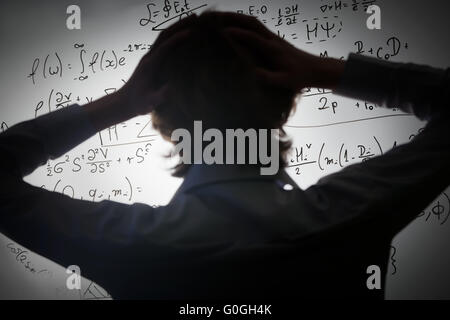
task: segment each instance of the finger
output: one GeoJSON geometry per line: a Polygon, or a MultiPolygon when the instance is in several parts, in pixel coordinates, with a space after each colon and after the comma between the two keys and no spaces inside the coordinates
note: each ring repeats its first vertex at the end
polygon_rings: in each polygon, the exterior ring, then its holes
{"type": "Polygon", "coordinates": [[[272,40],[268,40],[253,32],[235,28],[227,28],[224,35],[231,47],[241,56],[251,64],[257,64],[269,66],[276,66],[278,63],[278,53],[276,48],[276,44],[272,40]]]}
{"type": "Polygon", "coordinates": [[[166,84],[157,89],[158,90],[152,90],[148,95],[148,101],[151,105],[156,107],[157,106],[166,99],[167,94],[169,89],[169,86],[166,84]]]}
{"type": "Polygon", "coordinates": [[[238,40],[243,41],[247,41],[251,43],[252,44],[262,46],[267,46],[273,42],[271,40],[266,38],[257,32],[250,30],[245,29],[238,27],[233,27],[235,26],[231,27],[224,28],[224,32],[229,35],[238,40]]]}
{"type": "Polygon", "coordinates": [[[139,112],[142,114],[146,114],[149,112],[151,112],[156,109],[161,105],[161,103],[165,101],[168,91],[169,87],[167,84],[163,86],[156,90],[152,90],[148,93],[145,95],[145,99],[143,104],[145,107],[139,112]]]}
{"type": "Polygon", "coordinates": [[[230,37],[230,36],[224,34],[225,41],[226,41],[229,47],[231,47],[234,52],[249,65],[253,66],[257,65],[257,62],[255,58],[255,50],[252,50],[248,48],[234,40],[234,42],[230,37]]]}
{"type": "Polygon", "coordinates": [[[173,24],[168,28],[160,33],[154,43],[152,47],[156,48],[177,33],[183,30],[186,30],[195,23],[198,17],[194,12],[193,14],[191,14],[187,17],[183,18],[176,23],[173,24]]]}
{"type": "Polygon", "coordinates": [[[162,43],[156,48],[154,48],[143,58],[146,63],[150,63],[153,65],[158,64],[162,58],[173,50],[178,46],[189,39],[191,32],[190,30],[184,30],[175,34],[162,43]]]}
{"type": "Polygon", "coordinates": [[[230,37],[230,39],[238,42],[242,45],[253,49],[259,52],[263,51],[264,52],[274,54],[275,52],[275,41],[267,39],[255,32],[246,30],[239,28],[231,27],[225,29],[224,33],[230,37]]]}
{"type": "Polygon", "coordinates": [[[290,82],[287,78],[285,73],[275,71],[271,71],[263,68],[255,68],[255,70],[254,71],[256,75],[261,81],[267,85],[286,88],[291,88],[292,86],[290,82]]]}
{"type": "Polygon", "coordinates": [[[214,14],[218,14],[222,21],[222,26],[226,28],[233,27],[251,31],[253,31],[268,39],[276,37],[276,35],[271,31],[262,23],[256,18],[248,15],[230,12],[222,12],[214,14]]]}

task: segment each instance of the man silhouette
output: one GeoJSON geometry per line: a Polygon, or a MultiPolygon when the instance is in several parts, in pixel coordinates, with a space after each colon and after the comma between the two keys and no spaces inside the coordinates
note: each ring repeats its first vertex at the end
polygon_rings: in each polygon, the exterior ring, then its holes
{"type": "Polygon", "coordinates": [[[208,12],[183,19],[161,33],[149,53],[144,56],[128,82],[119,91],[82,106],[74,105],[16,125],[0,134],[1,165],[0,232],[30,249],[64,266],[77,264],[83,275],[101,285],[115,298],[179,299],[186,298],[382,297],[391,239],[419,214],[449,183],[449,71],[411,64],[391,63],[353,54],[345,61],[318,57],[299,50],[270,32],[254,18],[232,13],[208,12]],[[59,157],[98,131],[141,114],[152,113],[153,126],[167,139],[176,128],[192,129],[193,120],[202,120],[207,128],[276,128],[280,130],[280,159],[283,163],[289,144],[281,128],[292,110],[294,97],[305,87],[327,88],[338,94],[395,107],[428,121],[426,128],[409,143],[323,178],[306,190],[301,190],[283,170],[272,176],[259,175],[261,165],[192,164],[180,163],[173,174],[184,177],[184,182],[168,205],[156,208],[137,203],[128,205],[107,201],[96,203],[74,199],[27,184],[21,179],[50,158],[59,157]],[[368,290],[366,269],[373,264],[382,269],[382,290],[368,290]]]}

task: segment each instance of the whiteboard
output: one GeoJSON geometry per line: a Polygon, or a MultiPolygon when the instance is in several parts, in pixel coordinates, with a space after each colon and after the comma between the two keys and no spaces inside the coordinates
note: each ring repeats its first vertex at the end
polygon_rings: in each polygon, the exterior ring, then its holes
{"type": "MultiPolygon", "coordinates": [[[[66,25],[68,1],[2,1],[0,13],[2,52],[0,62],[1,130],[28,119],[77,103],[82,105],[117,90],[127,81],[139,60],[151,47],[160,30],[188,15],[210,9],[239,12],[255,16],[270,29],[294,45],[309,52],[340,58],[353,51],[392,61],[412,62],[441,67],[448,67],[449,25],[445,1],[427,2],[350,0],[343,1],[315,0],[293,1],[224,1],[212,0],[118,1],[76,1],[81,10],[81,30],[69,30],[66,25]],[[381,7],[381,30],[369,30],[365,25],[369,15],[364,11],[371,3],[381,7]]],[[[60,158],[50,161],[24,179],[31,184],[87,201],[112,200],[125,203],[141,202],[154,206],[167,204],[182,181],[169,175],[170,164],[163,156],[171,147],[152,129],[150,116],[140,116],[102,131],[60,158]]],[[[385,152],[396,145],[408,142],[425,124],[397,110],[389,110],[370,103],[339,97],[321,89],[309,88],[299,99],[296,113],[292,115],[285,129],[293,140],[293,150],[286,170],[302,188],[306,188],[325,175],[335,172],[348,165],[385,152]],[[349,162],[342,161],[342,149],[347,152],[349,162]]],[[[450,290],[445,284],[450,267],[447,244],[450,188],[440,195],[406,228],[394,240],[390,258],[386,295],[388,299],[417,298],[450,298],[450,290]]],[[[107,292],[89,279],[83,279],[81,290],[67,290],[65,268],[34,253],[0,234],[0,299],[112,299],[107,292]]]]}

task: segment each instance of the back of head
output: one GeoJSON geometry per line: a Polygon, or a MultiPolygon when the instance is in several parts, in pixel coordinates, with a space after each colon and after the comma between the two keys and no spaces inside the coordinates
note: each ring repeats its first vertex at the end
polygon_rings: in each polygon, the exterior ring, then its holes
{"type": "MultiPolygon", "coordinates": [[[[216,128],[220,130],[241,128],[270,129],[280,129],[280,137],[286,136],[281,127],[287,120],[293,106],[296,93],[289,89],[270,87],[257,78],[253,70],[254,65],[266,67],[269,62],[256,54],[250,63],[236,48],[228,35],[224,32],[226,27],[238,27],[237,23],[239,14],[207,11],[198,16],[192,15],[177,22],[161,33],[154,44],[155,48],[178,32],[184,30],[189,30],[189,36],[181,41],[172,52],[164,58],[155,81],[160,84],[169,83],[167,99],[152,112],[153,125],[165,138],[170,138],[174,129],[183,128],[192,133],[195,120],[201,120],[203,129],[216,128]]],[[[280,141],[280,151],[282,163],[290,145],[290,141],[280,141]]],[[[174,175],[183,176],[190,165],[179,164],[176,168],[174,175]]]]}

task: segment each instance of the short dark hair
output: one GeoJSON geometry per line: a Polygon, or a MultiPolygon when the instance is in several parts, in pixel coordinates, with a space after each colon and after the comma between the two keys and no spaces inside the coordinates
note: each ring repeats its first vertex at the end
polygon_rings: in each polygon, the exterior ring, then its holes
{"type": "MultiPolygon", "coordinates": [[[[167,99],[152,112],[153,127],[169,139],[174,129],[185,128],[192,133],[194,120],[202,120],[203,129],[216,128],[220,130],[240,128],[244,129],[253,128],[279,129],[280,166],[286,165],[286,155],[291,146],[291,141],[286,138],[286,134],[282,127],[286,122],[294,106],[296,92],[292,89],[273,87],[257,78],[252,65],[238,52],[228,36],[224,34],[224,28],[236,26],[236,13],[206,11],[199,15],[192,15],[179,21],[160,33],[154,44],[155,49],[162,43],[181,30],[189,30],[189,36],[181,41],[164,59],[160,67],[161,72],[156,76],[156,83],[169,83],[167,99]]],[[[173,176],[183,176],[189,170],[190,164],[180,163],[174,167],[173,176]]],[[[262,56],[255,56],[254,64],[266,67],[268,62],[262,56]]],[[[255,23],[259,23],[255,18],[255,23]]]]}

